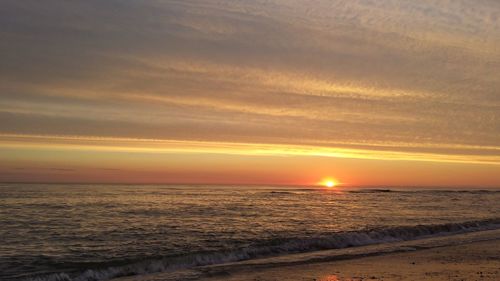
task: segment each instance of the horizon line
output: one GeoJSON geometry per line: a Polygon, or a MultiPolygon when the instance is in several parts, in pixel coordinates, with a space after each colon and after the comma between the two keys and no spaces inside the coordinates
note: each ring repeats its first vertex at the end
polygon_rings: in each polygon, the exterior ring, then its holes
{"type": "MultiPolygon", "coordinates": [[[[255,183],[198,183],[195,182],[191,183],[159,182],[155,183],[151,182],[138,182],[134,183],[128,182],[56,182],[58,181],[50,182],[12,181],[0,181],[0,184],[27,184],[31,185],[42,184],[65,185],[161,185],[170,186],[174,185],[187,186],[239,186],[243,187],[248,186],[258,186],[263,187],[267,186],[272,187],[297,187],[326,188],[325,186],[318,184],[281,184],[273,183],[275,184],[255,183]]],[[[473,186],[469,185],[463,186],[447,186],[417,185],[413,186],[407,185],[342,185],[340,184],[331,189],[353,188],[354,189],[388,189],[392,188],[419,189],[464,189],[468,188],[479,189],[500,189],[500,186],[473,186]]]]}

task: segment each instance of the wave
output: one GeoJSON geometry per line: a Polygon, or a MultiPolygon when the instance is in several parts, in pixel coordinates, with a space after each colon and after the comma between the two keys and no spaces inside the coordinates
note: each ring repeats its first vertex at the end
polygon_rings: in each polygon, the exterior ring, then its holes
{"type": "Polygon", "coordinates": [[[380,193],[397,192],[401,192],[401,191],[390,189],[363,189],[361,190],[350,190],[347,192],[352,193],[380,193]]]}
{"type": "Polygon", "coordinates": [[[101,281],[119,277],[138,275],[160,272],[169,272],[201,266],[220,264],[239,261],[297,253],[301,253],[331,249],[337,249],[383,243],[412,240],[437,236],[443,236],[485,230],[500,229],[500,218],[456,223],[378,228],[374,228],[356,231],[331,233],[317,237],[297,238],[283,238],[268,240],[243,248],[214,252],[194,253],[181,256],[151,259],[120,266],[114,266],[97,269],[89,269],[79,273],[61,273],[32,277],[25,280],[30,281],[101,281]]]}
{"type": "Polygon", "coordinates": [[[303,194],[305,192],[289,191],[272,191],[268,192],[265,192],[268,194],[277,196],[282,195],[284,195],[282,196],[286,195],[303,194]]]}
{"type": "Polygon", "coordinates": [[[364,188],[366,189],[346,190],[346,192],[351,193],[442,193],[446,194],[451,193],[482,194],[489,194],[500,193],[500,190],[496,189],[488,189],[466,190],[461,190],[439,189],[420,189],[416,190],[412,189],[406,190],[399,189],[379,188],[364,188]]]}
{"type": "Polygon", "coordinates": [[[500,190],[496,189],[479,189],[475,190],[433,190],[434,192],[451,193],[464,193],[477,194],[481,194],[500,193],[500,190]]]}

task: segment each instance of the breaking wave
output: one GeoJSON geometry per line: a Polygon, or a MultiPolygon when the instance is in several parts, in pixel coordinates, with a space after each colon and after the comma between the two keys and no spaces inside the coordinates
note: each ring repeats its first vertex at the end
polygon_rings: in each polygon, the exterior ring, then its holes
{"type": "Polygon", "coordinates": [[[25,280],[34,281],[101,281],[119,277],[173,271],[207,265],[212,265],[266,257],[331,249],[336,249],[382,243],[411,240],[436,236],[442,236],[476,231],[498,229],[500,228],[500,218],[486,220],[441,224],[409,226],[399,226],[395,227],[366,229],[361,231],[339,232],[317,237],[297,238],[284,238],[262,241],[248,247],[222,251],[186,254],[188,255],[145,260],[125,265],[89,269],[76,273],[63,273],[32,277],[25,280]]]}

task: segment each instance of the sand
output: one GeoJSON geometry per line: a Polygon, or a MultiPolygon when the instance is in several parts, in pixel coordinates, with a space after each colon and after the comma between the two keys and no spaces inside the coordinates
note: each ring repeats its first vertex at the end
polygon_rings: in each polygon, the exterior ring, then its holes
{"type": "Polygon", "coordinates": [[[430,249],[368,257],[331,262],[326,262],[293,266],[287,266],[249,271],[242,271],[223,276],[216,276],[202,279],[212,281],[216,280],[225,281],[245,280],[258,281],[283,281],[288,280],[313,281],[334,281],[341,280],[345,281],[364,280],[468,280],[500,280],[500,240],[477,242],[456,246],[441,247],[430,249]]]}
{"type": "Polygon", "coordinates": [[[408,241],[371,245],[367,246],[289,255],[194,268],[172,272],[164,272],[118,278],[119,281],[173,281],[183,280],[232,281],[327,281],[390,280],[500,280],[500,229],[493,230],[408,241]]]}

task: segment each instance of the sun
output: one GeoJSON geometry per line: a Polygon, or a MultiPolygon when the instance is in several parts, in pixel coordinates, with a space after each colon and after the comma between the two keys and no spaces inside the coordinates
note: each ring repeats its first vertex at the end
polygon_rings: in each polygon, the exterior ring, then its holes
{"type": "Polygon", "coordinates": [[[330,188],[335,186],[336,184],[334,181],[330,180],[329,180],[325,182],[325,186],[330,188]]]}
{"type": "Polygon", "coordinates": [[[332,188],[336,186],[337,185],[337,181],[331,178],[326,178],[322,180],[319,184],[328,188],[332,188]]]}

